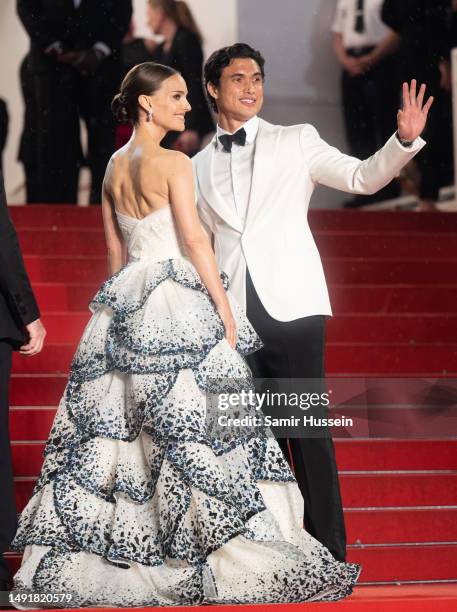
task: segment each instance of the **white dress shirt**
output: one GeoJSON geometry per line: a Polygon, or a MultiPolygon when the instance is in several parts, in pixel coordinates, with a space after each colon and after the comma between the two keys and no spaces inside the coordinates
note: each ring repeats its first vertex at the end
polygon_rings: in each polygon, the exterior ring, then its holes
{"type": "Polygon", "coordinates": [[[357,0],[338,0],[337,4],[335,17],[332,28],[333,32],[342,34],[343,44],[344,48],[357,48],[369,46],[375,46],[380,43],[390,30],[381,19],[381,15],[383,0],[364,0],[364,20],[365,28],[363,33],[355,31],[357,4],[357,0]]]}
{"type": "Polygon", "coordinates": [[[230,153],[225,150],[219,140],[220,135],[230,134],[218,125],[216,133],[214,163],[213,170],[214,174],[213,179],[216,190],[225,202],[229,203],[231,208],[235,211],[240,220],[244,223],[248,206],[251,187],[256,138],[260,120],[255,116],[249,120],[242,126],[246,132],[246,143],[243,147],[234,142],[230,153]]]}

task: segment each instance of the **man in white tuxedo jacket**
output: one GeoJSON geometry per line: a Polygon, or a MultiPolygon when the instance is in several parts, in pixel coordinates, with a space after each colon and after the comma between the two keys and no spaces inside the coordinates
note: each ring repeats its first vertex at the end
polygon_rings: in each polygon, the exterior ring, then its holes
{"type": "MultiPolygon", "coordinates": [[[[332,314],[325,278],[319,254],[307,221],[309,201],[316,185],[321,184],[353,194],[371,194],[388,184],[402,168],[426,143],[420,138],[432,100],[423,105],[424,86],[416,96],[416,82],[404,86],[404,105],[398,116],[398,130],[376,154],[364,161],[345,155],[321,139],[316,129],[308,124],[289,126],[273,125],[257,117],[263,103],[264,60],[259,52],[244,44],[238,44],[214,52],[205,66],[205,80],[210,100],[218,116],[217,134],[207,147],[193,158],[199,214],[208,232],[213,235],[215,252],[219,267],[228,274],[232,291],[264,343],[264,347],[247,358],[255,378],[303,378],[322,379],[324,375],[324,351],[325,317],[332,314]]],[[[329,549],[338,560],[345,561],[346,537],[332,438],[327,438],[277,439],[287,458],[292,462],[305,505],[305,528],[329,549]]]]}

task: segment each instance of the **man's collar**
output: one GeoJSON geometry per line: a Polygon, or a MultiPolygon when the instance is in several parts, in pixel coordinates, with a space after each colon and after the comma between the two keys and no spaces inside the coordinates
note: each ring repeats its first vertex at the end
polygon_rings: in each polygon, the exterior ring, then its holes
{"type": "MultiPolygon", "coordinates": [[[[254,142],[256,138],[259,126],[259,117],[256,115],[239,127],[237,131],[242,128],[244,128],[246,132],[246,143],[250,144],[254,142]]],[[[219,136],[226,134],[230,134],[231,133],[223,129],[217,124],[216,137],[216,147],[222,146],[219,141],[219,136]]]]}

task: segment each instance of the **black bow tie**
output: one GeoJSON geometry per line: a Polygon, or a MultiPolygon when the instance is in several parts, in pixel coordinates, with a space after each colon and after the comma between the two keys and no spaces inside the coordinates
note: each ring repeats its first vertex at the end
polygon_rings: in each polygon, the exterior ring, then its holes
{"type": "Polygon", "coordinates": [[[219,136],[219,140],[223,146],[224,150],[231,153],[233,142],[241,146],[245,146],[246,142],[246,132],[244,128],[240,128],[238,131],[233,134],[226,134],[219,136]]]}
{"type": "Polygon", "coordinates": [[[364,4],[364,0],[358,0],[357,5],[356,12],[355,31],[359,33],[364,33],[365,31],[365,27],[364,4]]]}

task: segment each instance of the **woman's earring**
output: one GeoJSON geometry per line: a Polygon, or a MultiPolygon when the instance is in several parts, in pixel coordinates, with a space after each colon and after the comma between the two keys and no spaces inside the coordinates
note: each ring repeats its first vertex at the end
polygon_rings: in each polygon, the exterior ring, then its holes
{"type": "Polygon", "coordinates": [[[153,115],[152,110],[150,109],[147,114],[147,121],[150,122],[152,121],[153,115]]]}

